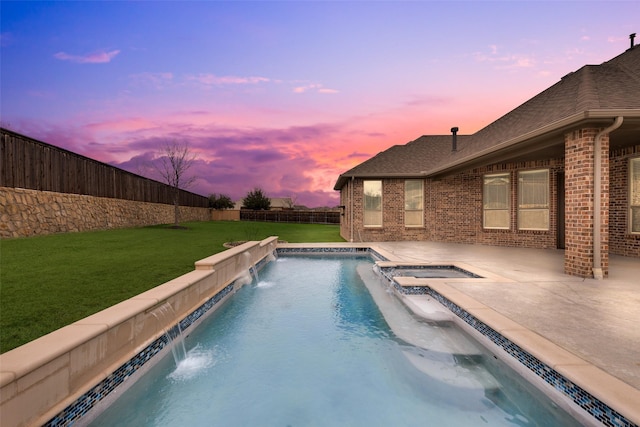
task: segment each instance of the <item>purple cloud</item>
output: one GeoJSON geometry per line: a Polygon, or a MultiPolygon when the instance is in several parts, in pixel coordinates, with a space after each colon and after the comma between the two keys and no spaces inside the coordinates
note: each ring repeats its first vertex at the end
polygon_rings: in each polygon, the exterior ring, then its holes
{"type": "Polygon", "coordinates": [[[23,123],[19,128],[28,129],[27,135],[151,179],[162,180],[153,165],[163,145],[171,139],[186,140],[197,158],[188,174],[197,178],[188,190],[206,196],[213,193],[229,195],[233,200],[239,200],[255,187],[261,187],[269,197],[294,197],[299,204],[311,207],[322,206],[334,206],[339,204],[339,195],[331,189],[336,177],[347,168],[336,163],[336,151],[344,149],[344,139],[335,136],[345,133],[344,124],[321,124],[280,128],[237,128],[208,124],[203,125],[187,124],[182,125],[168,124],[165,128],[137,127],[138,119],[128,118],[123,121],[94,122],[85,126],[57,125],[47,125],[45,121],[23,123]],[[118,129],[117,137],[104,137],[112,133],[108,129],[118,129]],[[132,126],[128,129],[122,122],[132,126]]]}

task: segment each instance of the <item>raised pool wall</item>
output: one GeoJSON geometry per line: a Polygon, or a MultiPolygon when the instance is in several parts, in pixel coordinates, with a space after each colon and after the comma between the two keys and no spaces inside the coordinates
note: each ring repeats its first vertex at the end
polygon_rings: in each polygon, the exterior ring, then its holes
{"type": "Polygon", "coordinates": [[[277,235],[263,240],[248,242],[196,262],[194,270],[145,292],[5,353],[0,356],[0,424],[4,427],[41,425],[50,420],[85,393],[164,334],[165,330],[191,313],[247,272],[249,262],[252,267],[275,251],[277,243],[277,235]],[[157,316],[157,309],[170,304],[174,316],[157,316]]]}

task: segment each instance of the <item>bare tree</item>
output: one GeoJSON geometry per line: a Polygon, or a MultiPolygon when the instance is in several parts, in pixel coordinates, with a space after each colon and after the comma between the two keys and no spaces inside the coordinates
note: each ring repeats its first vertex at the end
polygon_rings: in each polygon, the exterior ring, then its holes
{"type": "Polygon", "coordinates": [[[285,198],[285,202],[288,208],[293,209],[295,208],[297,201],[297,195],[296,195],[292,193],[289,197],[287,201],[285,198]]]}
{"type": "Polygon", "coordinates": [[[173,188],[174,218],[174,227],[179,227],[179,201],[180,191],[190,186],[196,180],[195,176],[187,176],[187,172],[191,167],[198,156],[191,152],[187,141],[169,140],[159,150],[160,155],[154,164],[158,172],[166,183],[173,188]]]}

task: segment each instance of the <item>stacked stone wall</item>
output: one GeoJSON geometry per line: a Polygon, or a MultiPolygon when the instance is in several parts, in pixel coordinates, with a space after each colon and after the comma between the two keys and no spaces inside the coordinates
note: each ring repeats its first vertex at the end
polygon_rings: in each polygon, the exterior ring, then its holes
{"type": "MultiPolygon", "coordinates": [[[[14,188],[0,187],[0,238],[12,238],[59,233],[145,226],[159,224],[170,224],[174,222],[174,205],[151,203],[91,196],[14,188]]],[[[209,208],[188,207],[180,206],[180,221],[207,221],[211,219],[211,213],[209,208]]]]}

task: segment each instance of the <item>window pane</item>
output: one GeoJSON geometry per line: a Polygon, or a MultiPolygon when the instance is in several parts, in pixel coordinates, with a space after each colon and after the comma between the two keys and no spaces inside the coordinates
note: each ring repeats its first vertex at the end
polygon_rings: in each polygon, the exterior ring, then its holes
{"type": "Polygon", "coordinates": [[[634,233],[640,233],[640,207],[632,207],[631,210],[631,232],[634,233]]]}
{"type": "Polygon", "coordinates": [[[382,212],[380,211],[365,211],[364,216],[364,225],[367,226],[381,226],[382,224],[382,212]]]}
{"type": "Polygon", "coordinates": [[[509,221],[510,219],[509,210],[486,210],[484,213],[484,228],[494,228],[509,229],[509,221]]]}
{"type": "Polygon", "coordinates": [[[405,183],[405,210],[423,210],[423,182],[420,180],[406,180],[405,183]]]}
{"type": "Polygon", "coordinates": [[[519,207],[524,209],[531,208],[548,208],[549,187],[548,170],[543,171],[523,172],[520,173],[519,182],[519,207]]]}
{"type": "Polygon", "coordinates": [[[630,193],[629,197],[630,213],[630,231],[633,233],[640,233],[640,158],[635,158],[630,160],[630,193]]]}
{"type": "Polygon", "coordinates": [[[549,226],[549,217],[547,209],[533,209],[531,210],[520,210],[518,214],[518,228],[528,230],[548,230],[549,226]]]}
{"type": "Polygon", "coordinates": [[[423,213],[420,209],[419,211],[406,211],[405,214],[405,226],[412,227],[421,227],[423,224],[423,213]]]}
{"type": "Polygon", "coordinates": [[[519,173],[518,186],[518,229],[541,230],[549,230],[549,170],[539,170],[537,171],[528,171],[519,173]]]}
{"type": "Polygon", "coordinates": [[[405,180],[405,196],[404,200],[405,216],[405,227],[421,227],[423,224],[423,180],[405,180]]]}
{"type": "Polygon", "coordinates": [[[364,181],[364,226],[382,226],[382,181],[364,181]]]}
{"type": "Polygon", "coordinates": [[[495,228],[506,229],[510,228],[510,178],[509,174],[497,174],[495,175],[488,175],[484,176],[483,198],[483,228],[495,228]]]}

